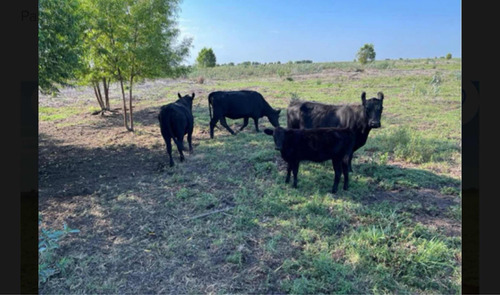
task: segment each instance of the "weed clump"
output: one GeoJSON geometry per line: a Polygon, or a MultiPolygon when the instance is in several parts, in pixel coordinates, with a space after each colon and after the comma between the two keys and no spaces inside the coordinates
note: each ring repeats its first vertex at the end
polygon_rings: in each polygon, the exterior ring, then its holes
{"type": "Polygon", "coordinates": [[[416,164],[426,163],[435,160],[436,147],[427,141],[419,134],[413,131],[409,127],[405,126],[398,129],[388,136],[386,149],[394,154],[395,158],[416,164]]]}
{"type": "MultiPolygon", "coordinates": [[[[39,234],[38,252],[39,252],[38,278],[39,284],[44,283],[51,277],[64,270],[68,260],[66,258],[56,259],[56,255],[54,253],[55,249],[59,248],[59,240],[69,233],[77,233],[80,231],[76,229],[70,229],[65,223],[62,230],[57,230],[40,227],[39,234]]],[[[41,225],[42,219],[41,215],[39,215],[39,226],[41,225]]]]}

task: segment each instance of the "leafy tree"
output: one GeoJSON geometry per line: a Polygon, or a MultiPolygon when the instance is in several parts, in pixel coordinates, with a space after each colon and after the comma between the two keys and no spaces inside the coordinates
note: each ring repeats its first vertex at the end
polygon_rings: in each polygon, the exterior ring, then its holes
{"type": "MultiPolygon", "coordinates": [[[[177,37],[180,31],[174,26],[178,8],[178,0],[151,0],[147,1],[135,0],[82,0],[86,11],[88,11],[88,37],[87,74],[90,81],[95,81],[112,77],[119,82],[123,101],[123,111],[124,125],[128,131],[133,131],[133,107],[132,103],[134,79],[140,78],[173,77],[184,74],[186,69],[179,65],[188,54],[192,39],[184,39],[177,45],[177,37]],[[128,105],[124,87],[128,82],[128,105]]],[[[95,87],[97,93],[99,87],[95,87]]]]}
{"type": "Polygon", "coordinates": [[[452,54],[450,53],[449,52],[446,56],[447,61],[448,60],[452,58],[452,54]]]}
{"type": "Polygon", "coordinates": [[[362,64],[365,64],[370,61],[370,62],[375,60],[376,52],[375,54],[374,45],[372,44],[364,44],[364,46],[360,48],[356,56],[357,56],[357,60],[362,64]]]}
{"type": "Polygon", "coordinates": [[[82,13],[84,16],[84,24],[85,30],[83,36],[84,41],[82,62],[83,60],[83,66],[78,72],[78,80],[80,85],[92,85],[96,98],[102,110],[94,114],[100,113],[104,115],[106,111],[111,111],[109,100],[109,86],[114,76],[113,69],[107,59],[107,51],[103,45],[107,42],[105,35],[99,28],[97,19],[102,16],[98,10],[95,1],[84,0],[80,0],[82,13]],[[101,82],[103,90],[101,92],[101,82]]]}
{"type": "Polygon", "coordinates": [[[199,53],[197,58],[196,61],[199,67],[215,67],[216,63],[216,57],[212,49],[210,48],[206,48],[204,47],[199,53]]]}
{"type": "Polygon", "coordinates": [[[39,87],[42,93],[56,93],[59,91],[58,87],[69,85],[71,79],[75,78],[76,70],[81,66],[82,42],[82,23],[83,17],[79,9],[79,4],[78,0],[39,0],[38,45],[38,65],[39,87]]]}

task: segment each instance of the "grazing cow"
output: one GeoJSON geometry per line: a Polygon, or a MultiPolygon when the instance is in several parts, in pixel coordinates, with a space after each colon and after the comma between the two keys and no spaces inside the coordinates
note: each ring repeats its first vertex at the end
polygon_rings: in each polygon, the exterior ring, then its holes
{"type": "Polygon", "coordinates": [[[172,157],[172,151],[171,138],[175,143],[180,155],[180,162],[184,161],[183,148],[183,143],[184,135],[187,134],[187,139],[189,146],[189,151],[192,152],[192,134],[194,125],[194,121],[192,113],[192,105],[195,94],[182,96],[178,93],[179,99],[172,103],[162,106],[158,118],[160,125],[161,133],[166,145],[170,161],[170,166],[171,168],[174,164],[172,157]]]}
{"type": "Polygon", "coordinates": [[[219,120],[224,127],[233,135],[236,133],[227,125],[226,118],[235,119],[243,118],[244,122],[240,129],[240,131],[248,125],[249,117],[254,120],[256,132],[259,132],[258,123],[258,119],[264,116],[266,116],[274,127],[279,127],[279,116],[280,110],[275,110],[268,104],[260,93],[253,91],[244,90],[240,91],[216,91],[209,94],[208,100],[210,115],[210,136],[213,140],[214,135],[213,130],[219,120]]]}
{"type": "Polygon", "coordinates": [[[352,171],[351,163],[354,151],[365,145],[371,128],[381,128],[381,116],[383,108],[383,102],[384,96],[382,92],[378,92],[378,98],[366,99],[366,93],[363,91],[361,95],[362,105],[332,105],[315,102],[295,100],[291,101],[287,110],[287,128],[303,128],[307,129],[311,128],[330,127],[346,127],[352,130],[355,135],[355,142],[354,147],[349,159],[349,171],[352,171]]]}
{"type": "Polygon", "coordinates": [[[297,188],[297,177],[300,161],[304,161],[323,162],[331,159],[335,173],[334,182],[332,189],[332,194],[337,192],[341,174],[343,173],[344,177],[344,190],[348,190],[348,161],[354,145],[354,134],[349,128],[327,128],[305,129],[287,129],[280,127],[274,129],[265,129],[264,132],[268,135],[272,135],[274,139],[276,149],[280,151],[283,160],[287,162],[287,174],[285,182],[289,184],[291,171],[294,177],[293,187],[297,188]]]}

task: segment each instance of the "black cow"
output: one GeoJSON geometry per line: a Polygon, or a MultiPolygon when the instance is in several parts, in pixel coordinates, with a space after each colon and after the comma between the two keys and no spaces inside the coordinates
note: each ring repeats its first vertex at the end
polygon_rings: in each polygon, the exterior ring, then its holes
{"type": "Polygon", "coordinates": [[[258,119],[264,116],[266,116],[274,127],[279,127],[279,116],[280,110],[274,110],[265,100],[261,94],[255,91],[244,90],[240,91],[216,91],[209,94],[208,100],[210,115],[210,138],[214,137],[213,132],[214,128],[219,120],[224,127],[233,135],[236,133],[227,125],[226,118],[235,119],[243,118],[244,122],[240,129],[240,131],[248,125],[249,117],[254,120],[256,132],[259,132],[258,123],[258,119]]]}
{"type": "Polygon", "coordinates": [[[172,103],[162,106],[158,118],[160,125],[161,133],[166,145],[171,167],[173,166],[171,138],[173,139],[180,154],[180,162],[184,161],[183,148],[183,143],[184,135],[187,134],[187,139],[189,146],[189,151],[192,152],[192,135],[194,124],[194,119],[192,113],[192,105],[195,95],[193,92],[191,96],[187,95],[183,97],[178,93],[179,99],[172,103]]]}
{"type": "Polygon", "coordinates": [[[383,108],[383,102],[384,96],[382,92],[378,92],[378,98],[373,98],[366,100],[366,93],[363,91],[361,95],[362,105],[332,105],[315,102],[295,100],[291,101],[287,110],[287,128],[302,128],[339,127],[346,127],[352,130],[355,135],[355,144],[349,160],[349,171],[352,171],[351,163],[354,151],[365,145],[371,128],[381,128],[381,116],[383,108]]]}
{"type": "Polygon", "coordinates": [[[349,128],[327,128],[305,129],[287,129],[279,127],[273,130],[271,129],[264,129],[265,133],[273,136],[276,150],[280,150],[283,160],[287,162],[287,174],[285,182],[289,183],[291,171],[294,175],[293,187],[297,187],[297,177],[300,161],[304,161],[323,162],[331,159],[335,173],[334,182],[332,189],[332,194],[337,192],[341,174],[343,173],[344,177],[344,190],[348,190],[348,166],[349,156],[352,152],[354,145],[354,134],[349,128]]]}

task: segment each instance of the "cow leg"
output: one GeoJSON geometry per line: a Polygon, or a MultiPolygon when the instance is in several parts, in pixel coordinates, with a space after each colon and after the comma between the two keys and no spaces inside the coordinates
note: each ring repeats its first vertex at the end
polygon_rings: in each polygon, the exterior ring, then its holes
{"type": "Polygon", "coordinates": [[[287,168],[287,175],[285,181],[285,183],[289,183],[290,179],[291,171],[292,170],[291,165],[292,164],[288,163],[287,168]]]}
{"type": "Polygon", "coordinates": [[[344,182],[343,189],[346,190],[348,189],[349,181],[349,176],[350,160],[350,156],[348,159],[346,155],[346,157],[342,162],[342,169],[344,178],[344,182]]]}
{"type": "Polygon", "coordinates": [[[187,139],[189,147],[189,152],[191,153],[193,151],[192,144],[192,134],[193,130],[191,130],[188,132],[187,139]]]}
{"type": "Polygon", "coordinates": [[[342,172],[342,165],[341,161],[335,160],[332,159],[332,162],[334,170],[335,175],[334,178],[334,182],[332,190],[332,193],[336,193],[338,190],[338,185],[340,181],[340,177],[342,172]]]}
{"type": "Polygon", "coordinates": [[[294,179],[293,182],[293,187],[296,188],[297,188],[297,177],[299,166],[299,162],[295,163],[294,164],[294,165],[292,169],[294,179]]]}
{"type": "Polygon", "coordinates": [[[183,152],[183,136],[179,138],[176,143],[178,151],[180,155],[180,160],[182,163],[185,159],[183,152]]]}
{"type": "Polygon", "coordinates": [[[243,124],[239,130],[241,131],[248,125],[249,119],[250,118],[246,117],[245,116],[243,124]]]}
{"type": "Polygon", "coordinates": [[[174,166],[174,163],[172,157],[172,147],[170,137],[169,139],[164,141],[166,142],[167,153],[169,157],[169,163],[170,167],[174,166]]]}
{"type": "Polygon", "coordinates": [[[353,172],[352,167],[352,163],[353,153],[350,153],[348,161],[348,168],[349,172],[353,172]]]}
{"type": "Polygon", "coordinates": [[[260,132],[259,128],[258,127],[258,119],[259,119],[258,117],[254,117],[253,119],[254,121],[256,132],[260,132]]]}
{"type": "Polygon", "coordinates": [[[235,133],[228,125],[226,121],[225,117],[221,117],[220,121],[222,126],[226,128],[233,136],[235,133]]]}

